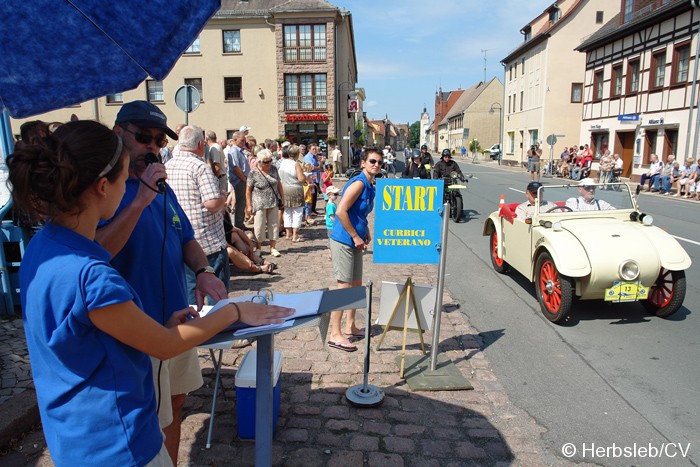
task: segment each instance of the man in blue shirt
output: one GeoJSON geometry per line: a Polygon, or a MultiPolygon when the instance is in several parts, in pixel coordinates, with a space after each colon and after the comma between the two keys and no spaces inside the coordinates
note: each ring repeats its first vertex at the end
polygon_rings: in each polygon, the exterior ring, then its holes
{"type": "MultiPolygon", "coordinates": [[[[304,157],[304,162],[310,164],[312,168],[313,179],[315,184],[320,187],[323,163],[325,159],[323,156],[319,156],[319,146],[313,143],[309,144],[309,152],[304,157]]],[[[312,213],[317,214],[316,209],[317,196],[316,193],[317,189],[313,193],[311,208],[312,213]]]]}
{"type": "MultiPolygon", "coordinates": [[[[144,311],[159,323],[164,325],[174,312],[186,308],[188,304],[184,267],[188,267],[196,273],[195,297],[200,310],[206,295],[217,301],[227,297],[226,287],[214,274],[205,254],[194,235],[190,222],[180,206],[172,189],[162,181],[167,178],[165,167],[157,162],[149,163],[149,156],[157,153],[166,135],[176,140],[179,136],[167,126],[167,118],[156,106],[146,101],[134,101],[124,105],[117,115],[114,132],[121,137],[130,155],[129,177],[126,183],[126,192],[113,218],[103,223],[97,232],[96,239],[112,256],[112,264],[136,291],[141,299],[144,311]]],[[[196,350],[192,349],[176,357],[163,361],[152,358],[156,396],[159,400],[159,420],[165,436],[165,444],[175,466],[179,446],[181,415],[186,393],[201,387],[202,381],[196,350]]]]}
{"type": "Polygon", "coordinates": [[[246,157],[242,150],[246,145],[246,137],[244,132],[235,132],[232,138],[234,143],[229,152],[228,157],[228,178],[233,188],[235,197],[234,226],[242,230],[246,230],[244,223],[245,218],[247,177],[250,171],[250,166],[246,157]]]}

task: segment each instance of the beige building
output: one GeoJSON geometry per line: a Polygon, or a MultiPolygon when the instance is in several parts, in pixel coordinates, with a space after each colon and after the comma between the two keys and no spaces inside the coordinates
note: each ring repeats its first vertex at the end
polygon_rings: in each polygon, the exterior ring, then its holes
{"type": "Polygon", "coordinates": [[[503,107],[503,162],[520,165],[528,163],[526,153],[531,145],[542,143],[545,158],[559,154],[564,146],[583,144],[580,133],[585,65],[584,57],[574,50],[584,39],[592,34],[620,10],[619,1],[601,0],[560,0],[552,4],[521,30],[525,41],[502,60],[505,73],[503,107]],[[548,135],[555,135],[557,141],[552,148],[546,143],[548,135]]]}
{"type": "Polygon", "coordinates": [[[354,37],[351,13],[322,0],[291,0],[283,2],[271,0],[222,0],[221,8],[209,22],[163,81],[147,80],[135,89],[107,96],[75,106],[12,122],[16,134],[24,120],[67,121],[73,113],[80,119],[96,119],[111,127],[123,102],[142,99],[151,101],[166,114],[171,127],[185,120],[185,114],[175,106],[175,93],[182,85],[191,85],[199,90],[201,98],[199,107],[188,115],[189,123],[214,130],[220,139],[228,137],[243,125],[253,128],[250,133],[259,139],[285,137],[296,142],[317,141],[336,136],[346,155],[357,117],[361,123],[364,93],[356,89],[357,77],[354,37]]]}
{"type": "Polygon", "coordinates": [[[459,153],[462,146],[469,149],[469,142],[477,138],[480,148],[485,149],[499,142],[499,112],[489,112],[493,103],[501,105],[503,94],[503,86],[499,79],[494,77],[487,83],[480,83],[464,90],[439,124],[438,135],[438,153],[446,148],[459,153]]]}
{"type": "Polygon", "coordinates": [[[595,34],[579,45],[578,50],[585,53],[586,61],[583,101],[583,120],[580,127],[582,138],[599,152],[607,149],[620,155],[624,161],[623,176],[637,179],[647,168],[651,154],[656,154],[665,161],[668,154],[674,154],[682,164],[687,156],[698,158],[690,143],[697,138],[695,123],[697,107],[692,105],[692,83],[697,64],[693,61],[698,45],[697,32],[691,32],[700,19],[700,10],[692,9],[690,3],[684,0],[625,0],[617,15],[595,34]]]}

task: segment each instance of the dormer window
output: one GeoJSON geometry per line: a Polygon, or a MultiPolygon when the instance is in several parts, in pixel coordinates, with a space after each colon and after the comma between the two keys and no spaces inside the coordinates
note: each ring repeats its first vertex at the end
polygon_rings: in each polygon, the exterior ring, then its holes
{"type": "Polygon", "coordinates": [[[524,40],[525,42],[531,39],[531,27],[529,26],[527,26],[521,30],[521,32],[524,36],[524,40]]]}
{"type": "Polygon", "coordinates": [[[561,14],[561,10],[556,7],[554,7],[549,10],[549,20],[550,24],[555,22],[560,18],[561,14]]]}

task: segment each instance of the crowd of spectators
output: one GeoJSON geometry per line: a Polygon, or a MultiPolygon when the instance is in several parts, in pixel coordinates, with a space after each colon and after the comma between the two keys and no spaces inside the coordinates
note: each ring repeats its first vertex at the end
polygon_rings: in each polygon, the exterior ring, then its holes
{"type": "Polygon", "coordinates": [[[643,190],[647,192],[656,193],[669,196],[675,191],[674,197],[683,197],[687,199],[698,199],[697,185],[698,183],[698,164],[692,157],[688,157],[683,164],[676,160],[675,155],[669,154],[665,163],[655,154],[651,154],[651,162],[646,172],[642,174],[639,184],[637,185],[636,192],[638,194],[643,190]]]}

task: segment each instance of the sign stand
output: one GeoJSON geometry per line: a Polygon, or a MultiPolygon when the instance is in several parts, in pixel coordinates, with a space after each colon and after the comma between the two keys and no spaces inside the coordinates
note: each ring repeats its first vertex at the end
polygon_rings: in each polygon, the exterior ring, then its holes
{"type": "Polygon", "coordinates": [[[409,277],[406,281],[394,306],[393,310],[376,347],[378,351],[386,335],[389,330],[402,330],[403,334],[401,360],[400,367],[400,377],[404,378],[405,359],[407,336],[409,330],[408,321],[412,311],[415,315],[417,329],[420,339],[422,354],[426,355],[425,345],[423,337],[423,331],[421,327],[417,302],[415,297],[412,279],[409,277]],[[399,328],[391,325],[402,299],[405,299],[403,327],[399,328]]]}
{"type": "MultiPolygon", "coordinates": [[[[433,390],[456,390],[473,389],[472,385],[467,381],[449,358],[442,355],[438,364],[439,339],[442,304],[442,296],[444,288],[444,281],[446,261],[446,247],[448,234],[449,204],[445,203],[443,207],[442,239],[440,246],[440,261],[438,271],[438,279],[434,319],[430,361],[426,356],[413,356],[406,359],[408,362],[407,373],[405,377],[407,383],[412,390],[417,391],[423,390],[428,391],[433,390]]],[[[403,360],[401,364],[403,374],[403,360]]]]}

